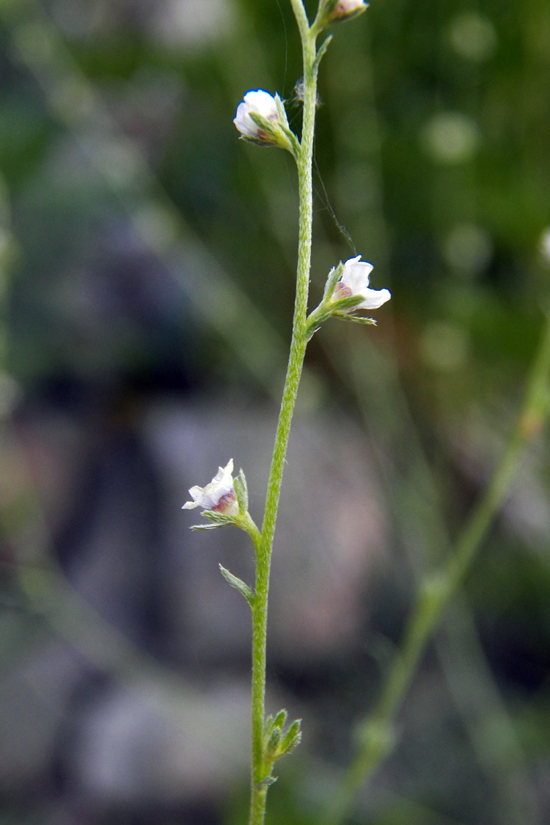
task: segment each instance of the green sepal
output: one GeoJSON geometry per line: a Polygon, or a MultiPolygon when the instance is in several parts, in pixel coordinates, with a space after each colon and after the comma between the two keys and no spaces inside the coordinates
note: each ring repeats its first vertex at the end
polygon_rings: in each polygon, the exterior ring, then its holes
{"type": "Polygon", "coordinates": [[[280,744],[279,751],[280,756],[282,756],[290,753],[300,744],[302,737],[302,733],[300,729],[301,720],[297,720],[291,724],[280,744]]]}
{"type": "Polygon", "coordinates": [[[204,510],[201,514],[209,520],[212,524],[204,524],[194,525],[189,528],[192,530],[211,530],[220,528],[230,524],[235,524],[235,516],[228,516],[220,512],[209,510],[204,510]]]}
{"type": "Polygon", "coordinates": [[[337,318],[344,321],[353,322],[365,325],[376,325],[377,323],[375,319],[367,317],[355,315],[347,313],[341,312],[334,312],[333,315],[337,318]]]}
{"type": "MultiPolygon", "coordinates": [[[[274,123],[265,118],[256,112],[250,112],[249,115],[252,120],[263,132],[264,136],[253,137],[245,135],[240,136],[245,140],[263,146],[276,146],[285,149],[295,156],[300,147],[298,140],[294,134],[290,129],[285,114],[284,121],[279,120],[274,123]]],[[[285,110],[282,103],[279,98],[277,105],[278,111],[280,106],[285,110]]]]}
{"type": "Polygon", "coordinates": [[[255,598],[254,594],[250,587],[239,578],[234,575],[220,564],[219,565],[220,571],[228,583],[240,592],[245,598],[251,606],[253,605],[255,598]]]}
{"type": "Polygon", "coordinates": [[[209,520],[213,522],[224,523],[231,523],[235,521],[235,516],[225,514],[215,510],[203,510],[200,514],[209,519],[209,520]]]}
{"type": "Polygon", "coordinates": [[[334,300],[330,303],[330,307],[331,307],[333,311],[347,311],[356,308],[364,299],[362,295],[357,294],[334,300]]]}
{"type": "Polygon", "coordinates": [[[244,516],[248,511],[248,491],[246,479],[243,471],[241,468],[238,476],[235,477],[233,481],[233,485],[239,508],[239,513],[244,516]]]}
{"type": "Polygon", "coordinates": [[[214,530],[226,526],[225,523],[216,523],[214,524],[208,524],[192,525],[189,529],[193,531],[199,531],[214,530]]]}
{"type": "Polygon", "coordinates": [[[264,758],[269,762],[273,763],[287,754],[292,752],[296,746],[300,743],[302,735],[300,730],[301,720],[297,720],[292,723],[286,731],[283,730],[288,715],[286,710],[282,710],[273,718],[271,715],[266,718],[264,725],[264,758]]]}
{"type": "Polygon", "coordinates": [[[278,756],[278,751],[282,733],[281,729],[278,727],[274,727],[270,734],[265,746],[265,756],[269,759],[276,759],[278,756]]]}
{"type": "MultiPolygon", "coordinates": [[[[307,325],[304,335],[308,342],[322,324],[333,314],[333,308],[334,304],[330,300],[334,292],[336,285],[343,274],[344,265],[340,262],[337,266],[332,268],[329,273],[325,286],[322,300],[316,309],[311,312],[307,319],[307,325]]],[[[360,302],[361,298],[357,298],[357,302],[360,302]]]]}
{"type": "Polygon", "coordinates": [[[282,709],[275,717],[273,721],[273,727],[276,727],[282,729],[286,721],[288,715],[286,710],[282,709]]]}
{"type": "Polygon", "coordinates": [[[322,304],[329,300],[333,293],[337,283],[343,273],[344,267],[341,261],[337,266],[332,268],[329,273],[326,283],[322,300],[322,304]]]}
{"type": "Polygon", "coordinates": [[[280,125],[289,129],[289,125],[285,107],[281,99],[277,93],[275,93],[274,98],[279,116],[280,125]]]}

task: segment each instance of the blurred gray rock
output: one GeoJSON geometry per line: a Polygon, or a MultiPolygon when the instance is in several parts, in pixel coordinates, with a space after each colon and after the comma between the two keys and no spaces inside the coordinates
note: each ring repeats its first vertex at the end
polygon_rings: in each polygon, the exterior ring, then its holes
{"type": "MultiPolygon", "coordinates": [[[[368,441],[350,419],[335,415],[317,416],[314,420],[297,418],[292,430],[283,485],[273,560],[273,575],[270,602],[270,653],[287,660],[324,657],[353,643],[364,620],[365,595],[375,569],[384,557],[386,536],[384,505],[368,441]]],[[[230,408],[221,401],[195,408],[166,402],[148,410],[143,428],[166,484],[165,519],[170,554],[169,608],[174,624],[173,643],[189,656],[207,661],[247,655],[250,641],[249,605],[220,577],[218,562],[253,586],[253,548],[246,534],[231,528],[204,533],[190,531],[188,526],[201,522],[200,511],[181,512],[180,507],[188,500],[187,489],[196,484],[203,487],[230,458],[234,458],[236,471],[242,466],[248,481],[251,514],[260,526],[276,422],[272,413],[230,408]]]]}

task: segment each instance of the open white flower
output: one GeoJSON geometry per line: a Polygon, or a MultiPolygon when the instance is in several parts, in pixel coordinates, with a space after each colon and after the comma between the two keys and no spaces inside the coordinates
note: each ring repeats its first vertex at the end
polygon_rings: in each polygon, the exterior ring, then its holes
{"type": "Polygon", "coordinates": [[[372,264],[361,261],[360,255],[345,262],[342,273],[334,289],[332,296],[332,302],[353,296],[362,297],[362,302],[351,308],[342,311],[352,313],[360,309],[370,310],[378,308],[391,299],[391,294],[388,289],[376,290],[369,288],[369,276],[373,268],[372,264]]]}
{"type": "Polygon", "coordinates": [[[276,124],[280,119],[279,112],[275,98],[268,92],[261,90],[247,92],[238,107],[233,121],[236,127],[244,138],[255,141],[276,142],[250,117],[251,113],[259,115],[271,123],[276,124]]]}
{"type": "Polygon", "coordinates": [[[203,488],[195,486],[190,489],[189,493],[193,500],[184,504],[182,509],[193,509],[200,506],[203,510],[209,510],[221,513],[228,516],[236,516],[240,513],[233,485],[233,459],[230,459],[225,468],[220,467],[217,474],[210,483],[203,488]]]}

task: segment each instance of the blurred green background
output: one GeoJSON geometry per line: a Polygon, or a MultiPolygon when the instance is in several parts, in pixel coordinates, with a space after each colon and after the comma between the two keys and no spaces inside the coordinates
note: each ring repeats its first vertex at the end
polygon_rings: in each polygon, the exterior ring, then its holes
{"type": "MultiPolygon", "coordinates": [[[[240,142],[231,120],[245,91],[261,88],[284,97],[291,126],[300,130],[300,46],[289,0],[0,0],[0,360],[2,574],[0,632],[0,824],[105,825],[109,823],[227,825],[246,821],[246,761],[237,745],[216,745],[215,722],[228,700],[212,701],[210,743],[223,759],[200,758],[174,744],[171,777],[147,784],[156,757],[143,755],[131,720],[143,719],[144,739],[158,736],[141,703],[122,703],[117,685],[131,692],[142,679],[173,697],[159,700],[162,729],[180,715],[175,695],[196,716],[190,688],[248,675],[247,653],[232,647],[230,626],[215,655],[186,641],[203,620],[193,612],[194,563],[181,570],[165,548],[189,527],[178,510],[191,483],[204,484],[227,459],[223,427],[261,438],[268,455],[290,334],[297,235],[296,175],[290,155],[240,142]],[[199,476],[177,474],[178,439],[220,447],[199,476]],[[175,570],[189,582],[183,619],[166,619],[167,585],[175,570]],[[140,769],[117,775],[117,737],[123,738],[140,769]],[[164,459],[151,459],[147,432],[173,434],[152,437],[164,459]],[[154,417],[167,406],[178,411],[173,419],[154,417]]],[[[271,824],[314,823],[352,749],[352,724],[369,708],[401,632],[418,575],[444,553],[485,484],[513,421],[550,298],[550,8],[544,0],[468,2],[377,0],[357,21],[337,27],[321,71],[316,148],[312,301],[319,297],[330,267],[357,254],[374,264],[371,286],[391,288],[393,300],[378,312],[375,329],[330,323],[312,340],[298,414],[315,453],[337,466],[340,439],[350,439],[341,463],[364,456],[382,518],[379,558],[358,585],[355,629],[343,643],[292,656],[278,639],[269,678],[311,731],[271,792],[271,824]],[[325,422],[309,437],[307,421],[325,422]]],[[[422,667],[400,722],[400,743],[349,821],[367,825],[550,824],[550,478],[548,444],[543,434],[523,462],[510,498],[422,667]]],[[[246,686],[228,713],[246,721],[246,686]]],[[[207,602],[216,629],[229,622],[207,602]]],[[[246,641],[247,616],[237,616],[246,641]]],[[[216,576],[218,555],[206,561],[216,576]]],[[[314,540],[299,538],[315,554],[314,540]]]]}

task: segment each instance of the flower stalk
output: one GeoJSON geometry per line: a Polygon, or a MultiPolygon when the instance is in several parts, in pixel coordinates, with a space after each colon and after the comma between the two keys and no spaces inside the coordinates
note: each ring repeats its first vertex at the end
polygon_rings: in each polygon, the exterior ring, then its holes
{"type": "Polygon", "coordinates": [[[291,346],[270,471],[260,544],[256,557],[256,574],[255,601],[252,609],[253,627],[252,652],[252,760],[250,825],[260,825],[264,822],[267,791],[271,780],[270,773],[271,766],[264,757],[265,682],[268,597],[271,558],[284,465],[290,431],[307,344],[306,325],[311,259],[313,207],[312,198],[312,164],[317,94],[317,80],[318,66],[316,44],[317,34],[310,29],[302,0],[291,0],[302,40],[304,79],[304,107],[300,147],[296,157],[299,191],[299,232],[296,291],[291,346]]]}

